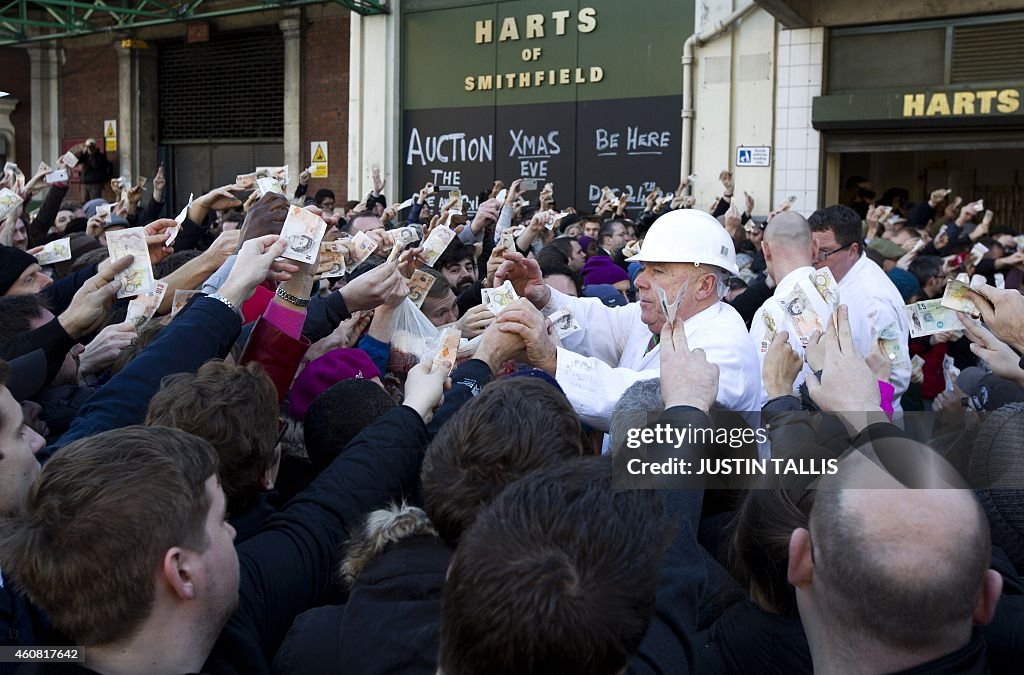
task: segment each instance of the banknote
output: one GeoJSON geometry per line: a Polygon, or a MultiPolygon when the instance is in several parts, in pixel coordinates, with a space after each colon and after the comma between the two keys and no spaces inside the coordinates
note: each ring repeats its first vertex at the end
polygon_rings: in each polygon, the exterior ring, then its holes
{"type": "Polygon", "coordinates": [[[898,322],[893,322],[888,325],[879,332],[877,338],[884,341],[897,341],[902,339],[903,335],[898,322]]]}
{"type": "Polygon", "coordinates": [[[996,273],[992,276],[994,276],[995,287],[998,289],[1005,289],[1005,279],[1004,274],[1000,273],[996,273]]]}
{"type": "Polygon", "coordinates": [[[906,305],[904,309],[907,314],[910,325],[910,338],[929,336],[937,333],[963,329],[962,323],[954,311],[944,307],[940,298],[929,300],[906,305]]]}
{"type": "Polygon", "coordinates": [[[828,266],[821,269],[816,270],[808,276],[815,288],[821,296],[829,305],[833,311],[837,310],[840,303],[840,296],[838,284],[828,266]]]}
{"type": "Polygon", "coordinates": [[[962,312],[976,318],[981,316],[980,311],[972,298],[969,285],[957,280],[948,280],[946,286],[943,297],[941,300],[941,306],[956,311],[962,312]]]}
{"type": "Polygon", "coordinates": [[[894,366],[905,362],[905,350],[903,341],[899,340],[893,340],[879,339],[879,345],[883,354],[890,362],[894,366]]]}
{"type": "Polygon", "coordinates": [[[548,316],[556,330],[559,339],[563,339],[583,329],[570,311],[565,307],[548,316]]]}
{"type": "Polygon", "coordinates": [[[955,365],[954,358],[948,354],[943,357],[943,372],[945,383],[945,391],[954,391],[960,371],[955,365]]]}
{"type": "Polygon", "coordinates": [[[284,194],[284,188],[280,182],[276,179],[271,177],[260,177],[255,180],[255,188],[259,195],[260,198],[268,193],[273,193],[284,194]]]}
{"type": "Polygon", "coordinates": [[[376,242],[368,235],[364,232],[360,231],[353,238],[349,244],[349,248],[352,258],[347,264],[347,270],[350,274],[369,257],[378,247],[376,242]]]}
{"type": "Polygon", "coordinates": [[[171,318],[174,318],[192,299],[195,295],[203,295],[204,293],[199,290],[176,290],[173,297],[172,303],[171,318]]]}
{"type": "Polygon", "coordinates": [[[45,182],[50,185],[60,182],[65,182],[69,180],[68,169],[61,168],[47,173],[44,178],[45,182]]]}
{"type": "Polygon", "coordinates": [[[285,239],[289,246],[281,256],[307,264],[313,263],[317,260],[320,244],[327,229],[326,223],[317,215],[307,210],[291,204],[281,232],[281,237],[285,239]]]}
{"type": "Polygon", "coordinates": [[[447,248],[455,236],[455,232],[449,228],[444,226],[439,226],[432,230],[423,245],[423,251],[420,256],[428,266],[433,267],[439,258],[447,248]]]}
{"type": "Polygon", "coordinates": [[[508,306],[520,298],[514,289],[511,281],[505,280],[503,284],[497,288],[492,289],[486,288],[481,289],[483,303],[491,313],[496,316],[506,309],[508,306]]]}
{"type": "Polygon", "coordinates": [[[504,247],[506,252],[513,252],[517,251],[515,243],[516,238],[511,229],[507,228],[502,230],[500,238],[500,245],[504,247]]]}
{"type": "Polygon", "coordinates": [[[283,187],[287,186],[289,182],[289,165],[278,167],[263,167],[257,166],[255,169],[256,178],[270,177],[274,179],[283,187]]]}
{"type": "Polygon", "coordinates": [[[69,151],[62,155],[58,161],[63,162],[64,165],[70,169],[76,167],[79,161],[76,155],[70,151],[69,151]]]}
{"type": "Polygon", "coordinates": [[[193,195],[191,192],[188,201],[179,214],[174,218],[176,225],[168,229],[167,232],[169,235],[164,245],[169,247],[173,245],[187,216],[187,214],[193,203],[193,195]]]}
{"type": "Polygon", "coordinates": [[[234,187],[241,191],[255,189],[256,185],[256,172],[245,174],[241,174],[236,176],[234,187]]]}
{"type": "Polygon", "coordinates": [[[770,341],[773,340],[778,331],[776,325],[774,316],[769,312],[765,311],[762,315],[766,330],[770,341]]]}
{"type": "Polygon", "coordinates": [[[65,237],[45,244],[42,250],[35,254],[38,264],[43,265],[47,265],[71,259],[70,237],[65,237]]]}
{"type": "Polygon", "coordinates": [[[974,245],[969,254],[969,258],[971,266],[976,266],[982,260],[989,250],[990,249],[980,242],[975,244],[974,245]]]}
{"type": "Polygon", "coordinates": [[[433,363],[434,368],[444,368],[449,373],[454,369],[460,341],[461,337],[461,332],[455,328],[445,328],[442,334],[438,351],[434,358],[433,363]]]}
{"type": "Polygon", "coordinates": [[[400,245],[404,249],[407,245],[416,241],[420,238],[420,236],[416,229],[410,226],[394,229],[391,234],[394,241],[400,245]]]}
{"type": "Polygon", "coordinates": [[[106,232],[106,237],[110,258],[115,261],[129,254],[134,257],[132,264],[129,268],[118,274],[116,278],[121,281],[121,286],[117,293],[117,298],[123,298],[135,296],[141,293],[154,292],[154,281],[152,265],[150,259],[145,230],[141,227],[136,227],[106,232]]]}
{"type": "Polygon", "coordinates": [[[503,189],[496,195],[496,199],[500,205],[504,205],[507,197],[508,191],[507,189],[503,189]]]}
{"type": "Polygon", "coordinates": [[[320,273],[327,278],[335,278],[344,276],[346,269],[346,246],[340,241],[325,241],[320,244],[319,265],[320,273]]]}
{"type": "Polygon", "coordinates": [[[911,359],[911,365],[912,369],[918,369],[923,368],[926,362],[924,358],[919,355],[915,354],[911,359]]]}
{"type": "Polygon", "coordinates": [[[436,277],[422,270],[416,270],[407,284],[409,289],[408,299],[418,308],[422,307],[423,302],[436,281],[436,277]]]}
{"type": "Polygon", "coordinates": [[[101,218],[105,222],[110,222],[113,208],[114,204],[99,204],[96,210],[95,215],[101,218]]]}
{"type": "Polygon", "coordinates": [[[798,337],[802,345],[806,347],[810,335],[815,331],[824,332],[824,325],[821,318],[815,310],[810,299],[801,286],[797,285],[791,292],[778,301],[782,309],[786,321],[793,329],[792,334],[798,337]]]}
{"type": "Polygon", "coordinates": [[[549,230],[553,230],[554,228],[561,219],[569,215],[569,212],[561,212],[559,213],[555,213],[551,215],[546,224],[546,228],[549,230]]]}
{"type": "Polygon", "coordinates": [[[413,197],[408,199],[394,207],[396,213],[401,211],[411,206],[415,202],[415,197],[413,197]]]}
{"type": "Polygon", "coordinates": [[[22,204],[23,200],[20,196],[7,187],[0,189],[0,220],[4,219],[10,212],[22,204]]]}
{"type": "Polygon", "coordinates": [[[168,287],[167,283],[157,280],[154,284],[154,292],[140,294],[131,300],[128,305],[126,319],[131,321],[137,330],[154,316],[162,301],[168,287]]]}

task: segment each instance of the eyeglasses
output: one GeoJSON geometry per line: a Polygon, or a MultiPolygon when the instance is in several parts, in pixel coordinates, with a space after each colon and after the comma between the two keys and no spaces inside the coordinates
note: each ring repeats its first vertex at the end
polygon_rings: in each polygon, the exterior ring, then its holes
{"type": "Polygon", "coordinates": [[[832,251],[825,251],[819,250],[817,254],[816,260],[820,262],[825,260],[829,257],[852,246],[855,242],[851,242],[846,245],[840,247],[832,251]]]}

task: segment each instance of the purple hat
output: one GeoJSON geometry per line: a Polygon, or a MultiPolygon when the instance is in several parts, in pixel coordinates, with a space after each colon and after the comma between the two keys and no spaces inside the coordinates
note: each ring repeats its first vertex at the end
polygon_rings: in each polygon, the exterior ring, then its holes
{"type": "Polygon", "coordinates": [[[302,420],[314,399],[334,384],[347,379],[370,379],[381,376],[379,371],[369,356],[363,350],[351,348],[342,348],[330,351],[311,362],[305,367],[296,379],[290,391],[290,411],[294,419],[302,420]]]}
{"type": "Polygon", "coordinates": [[[590,245],[594,240],[593,238],[586,236],[580,236],[577,240],[582,250],[586,252],[590,245]]]}
{"type": "Polygon", "coordinates": [[[596,255],[587,259],[582,270],[582,276],[586,285],[599,284],[613,285],[618,282],[630,280],[627,272],[606,255],[596,255]]]}

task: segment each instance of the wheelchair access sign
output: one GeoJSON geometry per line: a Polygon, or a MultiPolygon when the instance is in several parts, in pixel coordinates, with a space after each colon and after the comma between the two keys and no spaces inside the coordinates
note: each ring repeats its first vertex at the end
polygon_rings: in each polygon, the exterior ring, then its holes
{"type": "Polygon", "coordinates": [[[736,162],[735,163],[737,167],[770,167],[771,151],[771,146],[737,146],[736,162]]]}

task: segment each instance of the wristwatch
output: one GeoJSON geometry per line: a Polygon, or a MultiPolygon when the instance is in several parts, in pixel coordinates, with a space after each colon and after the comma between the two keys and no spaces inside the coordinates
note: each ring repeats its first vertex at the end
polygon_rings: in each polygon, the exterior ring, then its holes
{"type": "Polygon", "coordinates": [[[219,294],[212,294],[207,297],[216,300],[224,304],[236,314],[241,320],[242,314],[238,307],[237,307],[229,300],[223,296],[219,294]]]}
{"type": "Polygon", "coordinates": [[[299,307],[306,307],[310,304],[310,299],[296,296],[284,290],[282,286],[279,286],[276,291],[276,295],[289,303],[299,307]]]}

